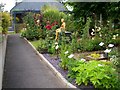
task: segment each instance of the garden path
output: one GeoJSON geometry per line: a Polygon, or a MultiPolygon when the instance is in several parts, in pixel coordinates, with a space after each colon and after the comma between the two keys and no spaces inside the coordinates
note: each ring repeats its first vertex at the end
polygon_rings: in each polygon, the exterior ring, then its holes
{"type": "Polygon", "coordinates": [[[29,44],[22,38],[21,39],[19,35],[8,35],[7,49],[6,56],[5,66],[4,73],[3,84],[3,88],[65,88],[65,86],[62,81],[59,80],[54,74],[46,65],[42,60],[40,60],[39,56],[36,55],[36,54],[29,44]]]}

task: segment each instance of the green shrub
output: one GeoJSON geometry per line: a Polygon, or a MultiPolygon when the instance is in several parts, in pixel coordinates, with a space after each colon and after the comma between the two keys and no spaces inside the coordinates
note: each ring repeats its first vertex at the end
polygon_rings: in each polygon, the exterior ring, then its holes
{"type": "MultiPolygon", "coordinates": [[[[2,20],[0,20],[0,32],[1,34],[3,29],[2,26],[2,20]]],[[[0,12],[0,17],[2,17],[2,14],[0,12]]]]}
{"type": "Polygon", "coordinates": [[[48,7],[45,6],[43,7],[42,8],[43,13],[42,11],[42,13],[44,17],[43,20],[45,23],[48,19],[49,20],[51,24],[52,23],[55,21],[59,22],[58,23],[59,26],[60,24],[61,17],[62,18],[66,19],[64,18],[66,18],[66,14],[62,13],[64,12],[58,12],[60,11],[56,8],[50,7],[52,6],[46,6],[48,7]],[[45,9],[45,7],[46,7],[46,8],[45,9]]]}
{"type": "Polygon", "coordinates": [[[117,69],[118,72],[120,72],[120,58],[119,47],[114,47],[108,55],[108,56],[110,59],[110,60],[117,69]]]}
{"type": "Polygon", "coordinates": [[[29,40],[38,40],[40,37],[40,30],[36,29],[36,31],[33,27],[33,30],[27,30],[25,35],[27,35],[25,37],[29,40]]]}
{"type": "Polygon", "coordinates": [[[21,35],[22,37],[26,37],[27,32],[24,30],[25,31],[21,31],[21,35]]]}
{"type": "Polygon", "coordinates": [[[55,46],[54,43],[50,43],[52,44],[49,44],[48,51],[48,53],[52,54],[56,54],[55,46]]]}
{"type": "MultiPolygon", "coordinates": [[[[66,23],[66,30],[69,31],[74,30],[74,26],[73,19],[72,15],[70,16],[67,14],[63,12],[61,12],[56,8],[49,6],[46,6],[42,7],[42,9],[43,21],[45,24],[48,19],[50,21],[50,25],[51,24],[56,21],[56,23],[57,21],[59,28],[61,24],[61,20],[63,17],[66,23]]],[[[52,29],[54,30],[57,28],[53,29],[55,28],[52,29]]]]}
{"type": "Polygon", "coordinates": [[[79,49],[82,51],[92,51],[94,48],[92,41],[93,40],[81,40],[79,45],[79,49]]]}
{"type": "Polygon", "coordinates": [[[41,28],[34,23],[33,13],[29,13],[24,17],[24,21],[26,25],[26,29],[28,29],[24,32],[22,32],[21,36],[23,36],[27,38],[29,40],[33,40],[37,39],[37,40],[42,37],[45,37],[43,33],[44,33],[44,31],[40,29],[41,28]]]}
{"type": "Polygon", "coordinates": [[[2,32],[3,34],[7,34],[8,28],[10,26],[10,22],[11,18],[9,13],[5,12],[2,12],[1,11],[0,16],[1,14],[2,13],[2,32]]]}
{"type": "Polygon", "coordinates": [[[100,38],[95,38],[95,39],[90,41],[93,45],[93,51],[96,51],[105,49],[105,46],[101,46],[103,47],[99,46],[100,42],[104,41],[100,38]]]}
{"type": "Polygon", "coordinates": [[[38,41],[40,41],[38,46],[37,49],[40,53],[44,53],[48,52],[47,46],[47,42],[45,40],[41,39],[38,41]]]}
{"type": "Polygon", "coordinates": [[[94,51],[101,50],[105,49],[105,46],[101,47],[100,45],[99,47],[99,43],[103,41],[103,40],[99,38],[95,38],[94,40],[88,39],[82,39],[79,44],[78,49],[80,49],[82,51],[94,51]]]}
{"type": "Polygon", "coordinates": [[[21,23],[17,24],[19,23],[15,24],[15,32],[17,33],[21,33],[21,30],[26,26],[23,24],[19,24],[21,23]]]}
{"type": "Polygon", "coordinates": [[[68,76],[71,78],[75,79],[77,85],[79,85],[83,84],[87,85],[92,83],[92,85],[96,88],[118,88],[120,83],[119,84],[118,78],[118,74],[115,69],[114,69],[110,63],[99,61],[93,61],[95,60],[87,62],[81,61],[71,61],[71,63],[69,63],[69,67],[68,68],[69,72],[68,76]]]}
{"type": "Polygon", "coordinates": [[[119,31],[117,30],[110,30],[109,27],[105,26],[101,28],[103,29],[100,30],[101,36],[102,34],[101,38],[106,45],[108,45],[108,44],[113,42],[115,45],[118,45],[120,41],[119,37],[118,39],[119,36],[119,31]],[[113,36],[115,36],[115,39],[113,39],[113,36]],[[117,35],[118,33],[118,36],[115,35],[117,35]]]}
{"type": "MultiPolygon", "coordinates": [[[[38,45],[37,50],[41,53],[47,53],[52,54],[56,54],[55,45],[54,41],[49,39],[49,38],[46,37],[45,39],[40,38],[39,42],[37,42],[37,47],[38,45]]],[[[34,43],[33,42],[33,44],[34,44],[34,43]]]]}
{"type": "Polygon", "coordinates": [[[54,41],[49,38],[46,38],[47,45],[48,51],[48,53],[52,54],[56,54],[55,46],[56,46],[54,41]]]}

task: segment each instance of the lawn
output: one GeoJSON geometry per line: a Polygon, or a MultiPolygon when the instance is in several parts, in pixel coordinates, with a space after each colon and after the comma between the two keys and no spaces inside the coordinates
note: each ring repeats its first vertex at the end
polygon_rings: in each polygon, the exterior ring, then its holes
{"type": "Polygon", "coordinates": [[[39,45],[40,40],[35,40],[37,41],[30,41],[35,48],[37,48],[39,45]]]}

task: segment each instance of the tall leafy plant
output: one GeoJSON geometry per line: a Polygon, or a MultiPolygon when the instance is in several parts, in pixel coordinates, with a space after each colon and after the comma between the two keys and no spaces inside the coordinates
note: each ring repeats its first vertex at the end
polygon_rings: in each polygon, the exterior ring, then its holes
{"type": "Polygon", "coordinates": [[[87,62],[81,61],[73,61],[71,65],[70,63],[68,70],[69,68],[69,72],[68,76],[74,79],[75,79],[77,85],[85,84],[86,85],[92,84],[95,88],[106,88],[104,89],[108,88],[110,89],[111,88],[116,88],[116,89],[118,88],[120,84],[118,78],[118,74],[114,68],[113,68],[111,64],[110,66],[110,63],[99,61],[93,61],[95,60],[87,62]],[[75,63],[77,64],[74,64],[75,63]]]}
{"type": "Polygon", "coordinates": [[[91,20],[90,18],[87,18],[87,21],[84,27],[83,32],[82,38],[85,39],[89,39],[89,31],[91,20]]]}
{"type": "MultiPolygon", "coordinates": [[[[68,63],[70,59],[69,57],[68,59],[68,57],[72,51],[71,48],[71,46],[67,45],[66,45],[63,43],[62,43],[60,52],[60,56],[61,60],[60,65],[63,69],[68,69],[68,63]]],[[[72,59],[72,58],[71,57],[71,59],[72,59]]]]}

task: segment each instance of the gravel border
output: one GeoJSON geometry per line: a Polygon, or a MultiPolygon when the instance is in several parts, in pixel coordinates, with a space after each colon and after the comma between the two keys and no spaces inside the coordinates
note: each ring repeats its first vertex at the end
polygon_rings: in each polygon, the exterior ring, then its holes
{"type": "Polygon", "coordinates": [[[47,65],[54,73],[57,77],[58,79],[62,80],[67,88],[77,88],[77,87],[73,85],[69,82],[62,76],[60,72],[59,73],[55,67],[53,67],[53,66],[43,55],[39,53],[33,45],[25,38],[23,39],[33,48],[36,53],[47,65]]]}

